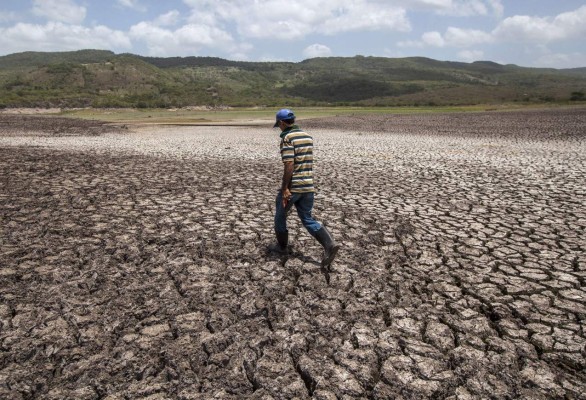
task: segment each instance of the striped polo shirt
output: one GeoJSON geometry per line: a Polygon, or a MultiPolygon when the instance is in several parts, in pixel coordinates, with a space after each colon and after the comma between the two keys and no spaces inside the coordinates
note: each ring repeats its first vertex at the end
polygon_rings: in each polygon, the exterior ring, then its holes
{"type": "Polygon", "coordinates": [[[313,140],[311,136],[302,130],[297,125],[293,125],[281,133],[281,138],[280,149],[283,162],[294,161],[294,167],[290,191],[293,193],[301,193],[314,192],[313,177],[313,140]]]}

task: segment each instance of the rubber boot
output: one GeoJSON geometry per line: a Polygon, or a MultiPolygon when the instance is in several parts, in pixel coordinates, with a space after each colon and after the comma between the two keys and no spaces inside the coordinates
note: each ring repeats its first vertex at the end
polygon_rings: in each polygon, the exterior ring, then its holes
{"type": "Polygon", "coordinates": [[[321,265],[325,268],[329,267],[333,261],[340,247],[340,245],[335,242],[326,228],[322,226],[315,236],[318,241],[324,248],[324,254],[321,265]]]}
{"type": "Polygon", "coordinates": [[[288,232],[279,232],[275,231],[275,233],[277,240],[277,244],[270,246],[270,251],[275,252],[281,254],[287,254],[288,250],[288,232]]]}

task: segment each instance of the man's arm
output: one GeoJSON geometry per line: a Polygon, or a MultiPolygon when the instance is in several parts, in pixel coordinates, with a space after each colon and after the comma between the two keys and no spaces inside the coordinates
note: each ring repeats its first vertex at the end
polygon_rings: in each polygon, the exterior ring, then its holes
{"type": "Polygon", "coordinates": [[[289,189],[291,182],[293,174],[294,166],[294,161],[288,161],[284,163],[284,169],[283,174],[281,192],[282,190],[282,199],[283,207],[286,207],[288,201],[291,196],[291,193],[289,189]]]}

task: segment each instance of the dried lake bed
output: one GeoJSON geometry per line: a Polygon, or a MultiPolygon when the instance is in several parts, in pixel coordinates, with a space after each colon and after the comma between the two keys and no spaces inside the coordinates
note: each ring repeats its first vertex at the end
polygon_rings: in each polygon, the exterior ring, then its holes
{"type": "Polygon", "coordinates": [[[302,120],[298,123],[315,137],[317,188],[315,214],[344,246],[330,271],[320,269],[321,249],[292,214],[289,220],[293,250],[287,259],[270,254],[274,200],[281,176],[277,131],[268,126],[116,126],[95,122],[43,116],[0,115],[0,399],[205,399],[210,398],[307,399],[424,399],[586,398],[586,108],[548,110],[414,115],[361,115],[302,120]]]}

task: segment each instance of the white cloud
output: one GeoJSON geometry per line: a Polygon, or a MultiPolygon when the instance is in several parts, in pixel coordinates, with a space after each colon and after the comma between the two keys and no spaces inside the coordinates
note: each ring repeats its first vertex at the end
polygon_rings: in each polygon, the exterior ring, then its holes
{"type": "Polygon", "coordinates": [[[13,52],[28,51],[63,51],[85,49],[127,50],[131,48],[131,42],[124,32],[113,30],[104,26],[87,27],[76,25],[64,24],[60,22],[50,22],[45,25],[37,25],[21,23],[9,28],[0,28],[0,47],[4,53],[8,54],[13,52]]]}
{"type": "Polygon", "coordinates": [[[150,55],[155,55],[166,56],[171,53],[166,52],[175,46],[176,40],[172,31],[159,27],[151,23],[143,22],[135,25],[130,28],[129,34],[132,39],[145,42],[149,50],[150,55]]]}
{"type": "Polygon", "coordinates": [[[446,31],[444,38],[448,46],[459,47],[466,47],[485,43],[489,43],[493,41],[491,34],[483,31],[471,29],[464,29],[453,27],[449,27],[446,31]]]}
{"type": "Polygon", "coordinates": [[[308,35],[311,31],[311,25],[287,20],[272,22],[267,25],[267,21],[256,20],[256,22],[238,26],[238,31],[243,37],[252,38],[259,38],[263,39],[267,38],[283,40],[291,40],[300,39],[308,35]]]}
{"type": "Polygon", "coordinates": [[[46,18],[50,21],[57,21],[75,24],[81,23],[86,18],[86,8],[78,5],[72,0],[33,0],[33,7],[32,11],[35,15],[46,18]]]}
{"type": "Polygon", "coordinates": [[[548,17],[539,17],[520,15],[507,18],[501,22],[497,28],[493,31],[493,35],[501,40],[507,41],[528,42],[550,42],[583,37],[586,35],[586,5],[573,11],[560,14],[554,18],[548,17]]]}
{"type": "Polygon", "coordinates": [[[531,41],[540,42],[544,40],[550,41],[555,37],[560,35],[561,32],[559,28],[554,32],[550,30],[551,24],[546,18],[542,18],[526,16],[514,16],[505,19],[493,32],[498,37],[502,40],[523,41],[531,41]]]}
{"type": "Polygon", "coordinates": [[[253,2],[249,0],[183,0],[192,10],[191,21],[219,26],[223,23],[233,25],[241,36],[248,38],[265,38],[287,40],[299,39],[314,33],[332,35],[343,32],[382,30],[393,31],[409,31],[411,27],[407,18],[405,9],[380,0],[358,0],[350,1],[328,0],[300,0],[293,2],[286,0],[258,0],[253,2]]]}
{"type": "Polygon", "coordinates": [[[175,31],[175,36],[181,44],[185,44],[189,46],[217,46],[223,48],[233,45],[234,41],[231,35],[227,32],[217,28],[204,25],[198,25],[193,24],[189,25],[186,25],[175,31]]]}
{"type": "Polygon", "coordinates": [[[458,52],[458,58],[464,61],[469,62],[477,61],[483,58],[484,54],[484,52],[480,50],[465,50],[458,52]]]}
{"type": "Polygon", "coordinates": [[[463,16],[484,15],[488,15],[488,9],[486,5],[483,1],[479,0],[465,0],[463,1],[453,1],[450,7],[445,10],[440,11],[440,15],[441,14],[456,16],[463,16]]]}
{"type": "Polygon", "coordinates": [[[173,10],[169,12],[162,15],[161,15],[155,19],[154,24],[160,26],[171,26],[175,25],[179,22],[180,16],[180,14],[178,10],[173,10]]]}
{"type": "MultiPolygon", "coordinates": [[[[586,5],[574,11],[563,13],[555,17],[546,17],[514,16],[505,19],[491,32],[473,29],[466,29],[455,27],[448,27],[444,34],[434,31],[424,33],[419,40],[400,41],[397,45],[402,48],[447,47],[465,48],[479,45],[496,43],[502,45],[507,42],[517,42],[539,44],[584,37],[586,33],[586,5]]],[[[539,63],[544,66],[550,56],[552,65],[570,65],[568,56],[562,55],[549,55],[541,57],[539,63]]],[[[473,51],[461,51],[458,55],[461,59],[470,60],[479,57],[479,50],[473,51]]],[[[503,12],[501,0],[491,0],[491,6],[497,14],[503,12]]],[[[445,7],[449,1],[445,0],[445,7]]]]}
{"type": "Polygon", "coordinates": [[[423,44],[430,46],[437,47],[442,47],[445,45],[445,41],[440,33],[436,31],[431,31],[433,32],[427,32],[422,35],[422,40],[423,44]]]}
{"type": "Polygon", "coordinates": [[[149,54],[159,56],[192,55],[196,54],[204,48],[208,48],[226,52],[232,52],[240,58],[244,57],[249,48],[246,44],[237,44],[229,33],[213,26],[205,25],[189,24],[181,27],[175,30],[166,29],[149,22],[142,22],[135,25],[130,28],[130,38],[144,42],[149,50],[149,54]]]}
{"type": "Polygon", "coordinates": [[[137,11],[144,12],[148,9],[145,6],[140,3],[140,0],[117,0],[117,2],[120,6],[136,10],[137,11]]]}
{"type": "Polygon", "coordinates": [[[411,0],[409,1],[404,1],[403,4],[409,6],[416,8],[431,9],[446,9],[452,6],[452,0],[411,0]]]}
{"type": "Polygon", "coordinates": [[[586,65],[586,53],[575,52],[570,54],[558,53],[553,53],[541,56],[536,60],[535,65],[537,67],[560,68],[574,68],[577,66],[582,66],[586,65]]]}
{"type": "Polygon", "coordinates": [[[218,16],[211,10],[205,10],[193,9],[190,15],[187,19],[188,23],[197,24],[204,24],[214,26],[221,25],[218,16]]]}
{"type": "Polygon", "coordinates": [[[314,44],[305,48],[303,52],[303,56],[307,58],[323,57],[327,57],[331,55],[332,53],[331,49],[327,46],[320,44],[314,44]]]}
{"type": "Polygon", "coordinates": [[[399,0],[394,1],[407,9],[419,11],[431,11],[441,15],[457,16],[461,17],[479,15],[483,16],[493,14],[500,16],[504,12],[501,0],[399,0]]]}
{"type": "Polygon", "coordinates": [[[534,58],[533,66],[537,67],[556,68],[571,68],[580,66],[582,67],[586,65],[586,53],[577,51],[568,53],[554,52],[546,44],[540,44],[536,45],[527,45],[524,53],[534,58]]]}
{"type": "Polygon", "coordinates": [[[414,47],[418,48],[427,47],[467,47],[479,44],[489,43],[493,41],[491,34],[478,30],[449,27],[444,35],[436,31],[426,32],[422,35],[420,41],[405,41],[397,43],[399,47],[414,47]]]}
{"type": "Polygon", "coordinates": [[[487,0],[488,3],[492,9],[495,16],[499,17],[499,18],[503,16],[504,12],[504,7],[501,0],[487,0]]]}
{"type": "Polygon", "coordinates": [[[406,10],[377,4],[369,2],[355,2],[345,8],[340,8],[324,17],[323,24],[317,28],[317,32],[323,33],[331,35],[341,32],[358,31],[378,31],[383,30],[407,32],[411,30],[411,26],[406,16],[406,10]]]}

